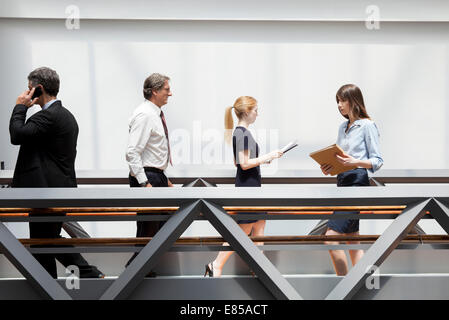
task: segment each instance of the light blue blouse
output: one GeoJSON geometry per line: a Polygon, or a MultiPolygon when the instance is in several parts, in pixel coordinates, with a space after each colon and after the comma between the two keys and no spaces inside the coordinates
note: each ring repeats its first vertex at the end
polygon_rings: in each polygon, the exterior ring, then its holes
{"type": "Polygon", "coordinates": [[[355,121],[346,133],[346,129],[349,121],[346,121],[340,125],[338,133],[337,144],[349,155],[359,160],[369,160],[372,165],[372,169],[367,169],[374,173],[383,165],[383,160],[380,153],[379,146],[379,132],[377,127],[373,121],[369,119],[360,119],[355,121]]]}

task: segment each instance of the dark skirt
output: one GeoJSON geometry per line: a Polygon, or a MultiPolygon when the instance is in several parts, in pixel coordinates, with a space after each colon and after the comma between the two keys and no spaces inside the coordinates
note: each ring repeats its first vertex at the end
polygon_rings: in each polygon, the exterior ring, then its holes
{"type": "MultiPolygon", "coordinates": [[[[366,168],[358,168],[353,170],[342,173],[337,176],[337,186],[341,187],[362,186],[369,186],[369,180],[366,168]]],[[[359,219],[330,219],[328,222],[328,228],[340,233],[353,233],[359,231],[359,219]]],[[[347,214],[359,214],[360,212],[336,211],[332,214],[338,214],[342,215],[347,214]]]]}
{"type": "MultiPolygon", "coordinates": [[[[248,170],[242,170],[238,164],[237,169],[237,173],[235,183],[235,187],[261,187],[261,182],[260,167],[256,167],[248,170]]],[[[268,214],[265,212],[236,212],[239,214],[265,215],[268,214]]],[[[239,224],[245,224],[254,223],[259,220],[240,220],[236,222],[239,224]]]]}

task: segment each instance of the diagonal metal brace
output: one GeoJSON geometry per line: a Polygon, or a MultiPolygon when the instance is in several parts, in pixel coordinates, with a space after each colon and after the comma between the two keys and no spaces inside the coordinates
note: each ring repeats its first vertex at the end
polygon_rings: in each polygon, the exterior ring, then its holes
{"type": "Polygon", "coordinates": [[[60,286],[31,254],[17,239],[1,221],[0,223],[0,250],[4,253],[7,258],[30,283],[33,288],[45,299],[62,300],[72,300],[71,296],[60,286]]]}
{"type": "Polygon", "coordinates": [[[248,265],[253,270],[260,280],[276,299],[281,299],[300,300],[302,298],[292,286],[273,265],[265,255],[260,251],[231,217],[220,207],[210,202],[203,200],[203,214],[215,228],[238,254],[248,265]]]}
{"type": "Polygon", "coordinates": [[[329,294],[326,298],[328,300],[337,300],[350,299],[362,286],[367,277],[371,275],[371,273],[366,272],[374,266],[379,267],[397,246],[400,242],[426,213],[426,211],[435,201],[431,198],[413,205],[409,205],[400,216],[398,216],[364,255],[361,260],[357,263],[329,294]]]}
{"type": "Polygon", "coordinates": [[[439,199],[435,199],[435,204],[430,210],[430,212],[433,217],[440,225],[445,231],[448,235],[449,233],[449,209],[446,203],[439,199]]]}
{"type": "Polygon", "coordinates": [[[181,206],[177,212],[169,219],[153,238],[140,252],[124,271],[103,294],[100,299],[103,300],[126,299],[143,279],[146,274],[155,266],[162,255],[171,248],[173,244],[191,224],[200,212],[201,203],[198,199],[197,201],[181,206]]]}

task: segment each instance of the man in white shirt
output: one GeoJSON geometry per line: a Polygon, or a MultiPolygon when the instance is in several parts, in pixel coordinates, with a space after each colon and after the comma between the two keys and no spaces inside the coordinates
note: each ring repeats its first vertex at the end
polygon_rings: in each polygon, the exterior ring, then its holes
{"type": "MultiPolygon", "coordinates": [[[[131,187],[173,187],[173,185],[163,172],[171,162],[170,147],[168,133],[164,115],[161,109],[167,102],[168,98],[172,95],[169,84],[169,77],[157,73],[153,73],[144,81],[143,92],[145,101],[136,108],[129,122],[129,137],[126,157],[130,170],[129,181],[131,187]]],[[[157,221],[137,221],[137,237],[153,237],[164,223],[157,221]]],[[[130,260],[128,264],[133,260],[136,254],[130,260]]]]}

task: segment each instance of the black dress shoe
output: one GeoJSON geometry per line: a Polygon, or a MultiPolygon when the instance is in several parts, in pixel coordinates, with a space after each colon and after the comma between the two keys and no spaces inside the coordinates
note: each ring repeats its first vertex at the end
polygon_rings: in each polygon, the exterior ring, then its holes
{"type": "Polygon", "coordinates": [[[214,277],[213,268],[213,262],[210,263],[205,265],[205,272],[204,276],[205,278],[208,274],[209,276],[210,277],[214,277]]]}
{"type": "MultiPolygon", "coordinates": [[[[147,278],[153,278],[157,277],[157,273],[155,271],[151,271],[144,277],[147,278]]],[[[125,266],[125,268],[127,268],[134,258],[133,256],[133,258],[129,260],[125,266]]]]}
{"type": "Polygon", "coordinates": [[[80,278],[105,278],[105,275],[94,266],[93,265],[91,269],[83,272],[81,269],[80,273],[80,278]]]}
{"type": "Polygon", "coordinates": [[[144,277],[149,278],[153,278],[157,277],[157,273],[153,271],[151,271],[144,277]]]}
{"type": "Polygon", "coordinates": [[[81,274],[80,273],[80,278],[105,278],[105,275],[104,274],[100,272],[101,273],[95,273],[91,272],[93,273],[81,274]]]}

